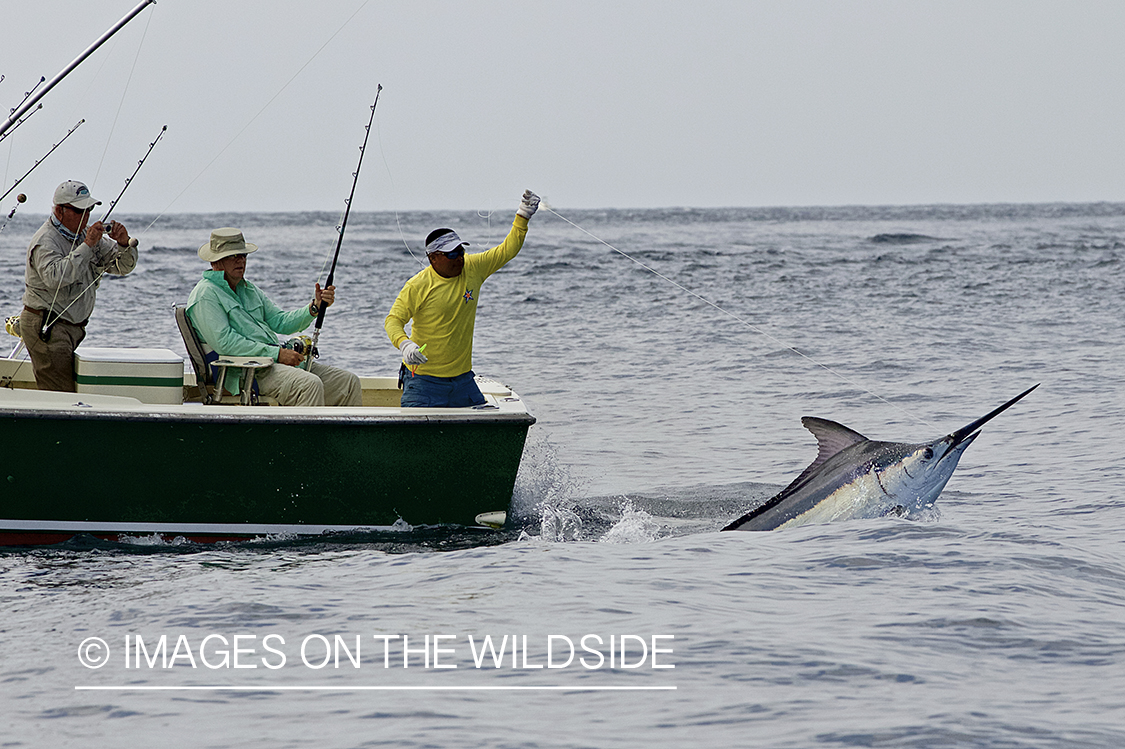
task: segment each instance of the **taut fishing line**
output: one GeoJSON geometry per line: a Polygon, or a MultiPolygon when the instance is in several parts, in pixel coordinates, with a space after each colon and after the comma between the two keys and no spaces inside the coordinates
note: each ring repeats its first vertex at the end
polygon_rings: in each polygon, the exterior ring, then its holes
{"type": "Polygon", "coordinates": [[[543,203],[542,207],[568,224],[654,275],[706,304],[721,313],[735,320],[751,330],[847,383],[906,415],[910,418],[932,427],[926,420],[893,403],[853,380],[772,335],[738,315],[723,308],[719,305],[645,264],[590,232],[543,203]]]}
{"type": "Polygon", "coordinates": [[[272,103],[334,39],[371,0],[365,0],[339,27],[260,109],[202,169],[184,187],[154,219],[148,226],[143,229],[140,236],[144,235],[168,210],[233,144],[265,111],[272,103]]]}
{"type": "Polygon", "coordinates": [[[393,209],[395,214],[396,224],[401,240],[411,257],[425,267],[425,262],[416,255],[405,237],[402,228],[399,213],[397,206],[398,202],[396,186],[387,160],[385,154],[381,140],[381,130],[376,122],[376,132],[381,158],[391,186],[393,209]]]}

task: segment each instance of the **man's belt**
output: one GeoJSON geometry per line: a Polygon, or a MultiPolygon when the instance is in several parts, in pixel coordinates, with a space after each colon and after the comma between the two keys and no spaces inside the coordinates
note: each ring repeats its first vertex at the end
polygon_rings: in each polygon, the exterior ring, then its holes
{"type": "MultiPolygon", "coordinates": [[[[56,315],[50,323],[52,325],[56,322],[61,321],[71,325],[74,325],[78,327],[85,328],[88,323],[88,319],[78,323],[73,323],[56,315]]],[[[40,315],[42,317],[46,314],[46,310],[37,309],[24,305],[23,309],[31,313],[40,315]]]]}

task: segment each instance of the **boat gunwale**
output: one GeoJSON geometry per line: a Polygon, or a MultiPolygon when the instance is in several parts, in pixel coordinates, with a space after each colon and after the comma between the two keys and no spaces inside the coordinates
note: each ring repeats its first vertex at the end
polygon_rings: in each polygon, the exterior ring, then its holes
{"type": "Polygon", "coordinates": [[[393,425],[474,424],[534,425],[536,418],[524,409],[516,411],[460,411],[456,413],[429,413],[423,414],[401,413],[410,409],[375,407],[342,408],[338,407],[321,407],[332,413],[309,413],[310,409],[295,409],[291,407],[259,406],[236,407],[232,406],[201,406],[190,411],[176,410],[81,410],[70,407],[57,409],[43,408],[16,408],[0,406],[0,418],[32,418],[62,420],[98,420],[149,423],[218,424],[281,424],[361,426],[393,425]],[[358,413],[359,408],[380,409],[384,413],[372,414],[358,413]],[[268,409],[269,413],[257,413],[268,409]],[[273,413],[283,409],[285,413],[273,413]]]}

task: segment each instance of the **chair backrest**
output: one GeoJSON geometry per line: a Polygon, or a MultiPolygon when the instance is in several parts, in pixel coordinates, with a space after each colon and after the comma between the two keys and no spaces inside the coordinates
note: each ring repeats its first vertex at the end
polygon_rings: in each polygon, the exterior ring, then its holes
{"type": "Polygon", "coordinates": [[[196,382],[203,403],[211,403],[215,398],[211,395],[210,388],[214,383],[210,366],[208,364],[206,346],[198,334],[187,315],[186,305],[175,305],[175,318],[196,377],[196,382]]]}

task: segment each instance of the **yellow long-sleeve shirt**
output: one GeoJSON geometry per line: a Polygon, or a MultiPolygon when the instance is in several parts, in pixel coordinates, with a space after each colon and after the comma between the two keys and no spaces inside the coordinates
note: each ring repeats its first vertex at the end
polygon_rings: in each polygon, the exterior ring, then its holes
{"type": "Polygon", "coordinates": [[[472,346],[477,306],[483,281],[516,256],[522,247],[528,229],[528,219],[516,215],[510,231],[503,243],[484,252],[465,255],[462,273],[454,278],[443,278],[429,265],[407,281],[400,292],[384,322],[384,328],[392,344],[399,347],[408,336],[417,344],[426,346],[424,353],[428,361],[415,369],[417,374],[441,377],[454,377],[472,370],[472,346]],[[413,320],[410,336],[405,331],[405,325],[413,320]]]}

